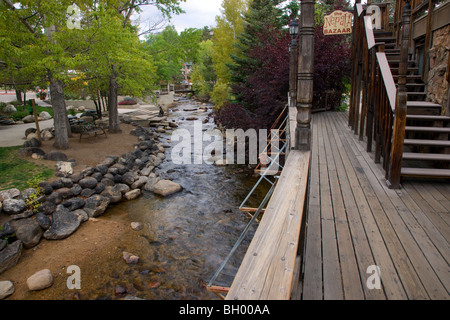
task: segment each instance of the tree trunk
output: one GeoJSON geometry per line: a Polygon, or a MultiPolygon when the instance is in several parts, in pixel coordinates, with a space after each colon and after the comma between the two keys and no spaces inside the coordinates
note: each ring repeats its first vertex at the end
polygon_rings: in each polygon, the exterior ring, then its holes
{"type": "Polygon", "coordinates": [[[17,89],[15,89],[16,97],[17,101],[21,103],[21,104],[23,103],[21,91],[17,89]]]}
{"type": "Polygon", "coordinates": [[[120,128],[118,116],[118,85],[117,81],[116,76],[111,76],[109,80],[109,96],[108,100],[109,118],[109,132],[114,133],[120,133],[122,132],[120,128]]]}
{"type": "Polygon", "coordinates": [[[64,150],[69,148],[68,131],[67,122],[67,112],[65,104],[65,100],[62,81],[54,79],[49,71],[50,89],[51,93],[52,91],[51,99],[54,115],[55,137],[55,141],[53,145],[56,149],[62,149],[64,150]]]}

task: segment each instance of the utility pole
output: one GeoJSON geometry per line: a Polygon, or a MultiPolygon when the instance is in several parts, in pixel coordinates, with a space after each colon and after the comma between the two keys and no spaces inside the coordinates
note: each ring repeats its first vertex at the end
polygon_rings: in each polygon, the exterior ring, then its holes
{"type": "Polygon", "coordinates": [[[297,93],[297,113],[296,150],[311,151],[312,134],[311,133],[311,114],[313,99],[313,86],[314,64],[314,20],[315,0],[301,0],[300,28],[299,32],[300,38],[300,48],[298,61],[299,65],[297,93]]]}

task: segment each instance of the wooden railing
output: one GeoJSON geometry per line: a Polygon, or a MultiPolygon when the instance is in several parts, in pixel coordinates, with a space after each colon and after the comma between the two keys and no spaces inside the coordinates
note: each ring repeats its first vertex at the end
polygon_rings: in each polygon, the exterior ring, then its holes
{"type": "MultiPolygon", "coordinates": [[[[385,52],[385,42],[376,43],[371,17],[364,14],[365,10],[359,2],[355,7],[355,29],[353,37],[353,46],[352,89],[349,116],[349,124],[362,141],[367,136],[367,151],[371,153],[373,141],[375,140],[375,162],[380,163],[382,157],[388,185],[393,188],[399,187],[405,133],[407,106],[406,77],[407,73],[409,38],[409,31],[411,11],[409,4],[403,7],[401,43],[398,88],[396,87],[385,52]]],[[[382,31],[387,31],[387,24],[382,24],[382,31]]],[[[385,5],[385,13],[390,10],[385,5]]]]}

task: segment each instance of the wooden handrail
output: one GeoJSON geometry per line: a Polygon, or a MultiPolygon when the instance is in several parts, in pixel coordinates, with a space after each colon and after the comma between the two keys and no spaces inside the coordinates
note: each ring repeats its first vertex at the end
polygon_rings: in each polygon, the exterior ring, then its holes
{"type": "Polygon", "coordinates": [[[388,97],[388,98],[392,111],[395,112],[397,90],[387,58],[385,52],[377,52],[376,55],[378,63],[384,84],[388,97]]]}

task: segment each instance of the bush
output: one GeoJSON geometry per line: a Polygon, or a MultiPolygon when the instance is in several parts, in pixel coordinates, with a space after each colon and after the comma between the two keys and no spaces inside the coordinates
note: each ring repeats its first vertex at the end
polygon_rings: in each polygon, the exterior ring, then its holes
{"type": "Polygon", "coordinates": [[[136,99],[130,97],[126,97],[124,100],[119,103],[119,105],[134,105],[138,104],[136,99]]]}

